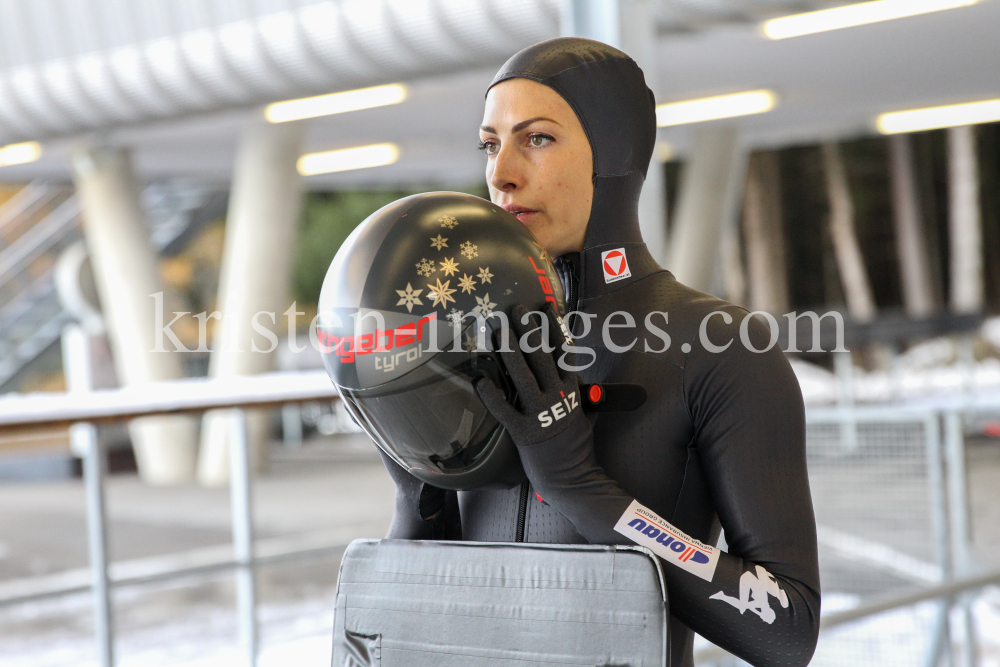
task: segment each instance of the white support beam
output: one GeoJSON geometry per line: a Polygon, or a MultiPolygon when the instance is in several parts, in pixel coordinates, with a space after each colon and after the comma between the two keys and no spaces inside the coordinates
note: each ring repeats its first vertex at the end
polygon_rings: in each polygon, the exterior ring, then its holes
{"type": "MultiPolygon", "coordinates": [[[[276,335],[283,330],[282,313],[286,311],[301,199],[300,178],[296,170],[302,140],[303,126],[301,122],[268,124],[261,117],[246,127],[236,162],[227,225],[218,301],[222,319],[213,342],[209,374],[215,378],[252,375],[273,370],[274,350],[266,337],[255,334],[254,326],[271,331],[276,335]]],[[[217,485],[228,482],[230,425],[232,417],[225,413],[208,413],[203,422],[198,477],[203,484],[217,485]]],[[[261,413],[248,413],[247,421],[251,457],[256,466],[261,460],[267,434],[267,425],[261,413]]]]}
{"type": "Polygon", "coordinates": [[[948,129],[949,183],[949,214],[951,261],[951,293],[950,300],[952,311],[959,313],[976,313],[982,311],[984,296],[983,271],[983,246],[979,191],[979,176],[975,129],[972,125],[948,129]]]}
{"type": "Polygon", "coordinates": [[[789,307],[783,207],[781,202],[782,192],[779,156],[774,152],[758,152],[749,159],[744,205],[743,226],[746,248],[750,309],[778,314],[785,313],[789,307]]]}
{"type": "MultiPolygon", "coordinates": [[[[163,292],[158,271],[158,260],[151,243],[129,152],[122,148],[101,146],[77,149],[73,161],[76,185],[83,204],[84,229],[119,379],[126,387],[183,377],[178,351],[155,351],[158,331],[155,294],[163,292]]],[[[193,422],[187,417],[155,417],[136,420],[129,424],[139,471],[145,481],[155,484],[174,484],[190,481],[194,476],[196,439],[193,422]]]]}
{"type": "Polygon", "coordinates": [[[923,226],[911,139],[906,133],[889,137],[891,186],[897,250],[899,261],[904,304],[907,313],[912,317],[928,317],[936,308],[935,292],[926,237],[923,226]]]}
{"type": "Polygon", "coordinates": [[[719,250],[724,226],[732,223],[742,192],[748,154],[741,142],[738,130],[728,126],[701,128],[696,132],[692,151],[684,170],[670,244],[667,268],[683,283],[696,289],[707,292],[712,288],[720,254],[719,250]]]}
{"type": "Polygon", "coordinates": [[[830,210],[830,228],[835,256],[850,316],[857,322],[871,321],[877,314],[877,308],[855,224],[855,211],[846,169],[839,143],[827,142],[822,147],[825,177],[830,210]]]}

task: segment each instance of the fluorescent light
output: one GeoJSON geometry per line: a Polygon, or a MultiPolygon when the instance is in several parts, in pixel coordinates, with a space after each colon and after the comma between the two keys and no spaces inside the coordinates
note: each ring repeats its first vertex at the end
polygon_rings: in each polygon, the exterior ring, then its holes
{"type": "Polygon", "coordinates": [[[921,131],[933,129],[1000,121],[1000,99],[902,111],[881,114],[877,120],[877,128],[884,134],[890,134],[921,131]]]}
{"type": "Polygon", "coordinates": [[[42,150],[40,144],[36,142],[26,142],[22,143],[12,144],[0,147],[0,167],[32,162],[38,159],[41,155],[42,150]]]}
{"type": "Polygon", "coordinates": [[[365,146],[307,154],[300,157],[297,164],[298,171],[301,175],[306,176],[380,166],[391,164],[397,160],[399,153],[398,147],[391,143],[384,143],[365,146]]]}
{"type": "Polygon", "coordinates": [[[396,104],[406,100],[407,88],[401,84],[385,85],[274,103],[265,108],[265,117],[269,122],[278,123],[396,104]]]}
{"type": "Polygon", "coordinates": [[[775,40],[879,22],[972,5],[980,0],[877,0],[783,17],[767,21],[763,25],[764,35],[770,39],[775,40]]]}
{"type": "Polygon", "coordinates": [[[685,124],[760,113],[770,111],[775,106],[775,95],[766,89],[664,104],[656,106],[657,125],[661,127],[685,124]]]}

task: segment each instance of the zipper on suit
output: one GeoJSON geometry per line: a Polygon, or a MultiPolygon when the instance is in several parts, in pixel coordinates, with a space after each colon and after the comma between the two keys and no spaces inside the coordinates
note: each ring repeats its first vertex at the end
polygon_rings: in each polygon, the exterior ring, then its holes
{"type": "Polygon", "coordinates": [[[524,542],[527,507],[529,495],[529,482],[524,482],[521,486],[520,492],[516,531],[515,538],[515,542],[524,542]]]}

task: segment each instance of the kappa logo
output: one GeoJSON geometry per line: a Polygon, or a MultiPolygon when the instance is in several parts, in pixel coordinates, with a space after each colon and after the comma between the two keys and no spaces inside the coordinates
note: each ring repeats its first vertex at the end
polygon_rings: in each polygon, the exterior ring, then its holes
{"type": "Polygon", "coordinates": [[[636,501],[633,501],[614,527],[615,531],[627,537],[634,542],[649,549],[662,559],[706,581],[711,581],[719,560],[719,550],[685,534],[636,501]]]}
{"type": "Polygon", "coordinates": [[[782,608],[789,608],[789,603],[786,592],[782,591],[773,576],[763,567],[755,565],[756,575],[749,571],[744,572],[740,579],[740,597],[736,598],[725,595],[723,590],[711,595],[709,599],[721,600],[736,608],[742,614],[748,610],[757,615],[767,624],[773,624],[777,616],[768,603],[769,596],[775,597],[779,602],[782,608]]]}
{"type": "Polygon", "coordinates": [[[631,272],[628,263],[624,247],[603,252],[601,256],[604,275],[606,283],[610,283],[631,277],[631,272]]]}
{"type": "Polygon", "coordinates": [[[571,392],[567,397],[564,392],[560,392],[562,400],[554,405],[538,414],[538,418],[543,428],[550,426],[555,421],[559,420],[565,417],[578,407],[577,392],[571,392]]]}

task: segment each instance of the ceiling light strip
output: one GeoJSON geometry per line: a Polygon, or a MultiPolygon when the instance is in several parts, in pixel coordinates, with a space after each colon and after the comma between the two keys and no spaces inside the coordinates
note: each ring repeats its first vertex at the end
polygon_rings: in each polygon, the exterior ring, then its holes
{"type": "Polygon", "coordinates": [[[968,6],[975,4],[980,0],[875,0],[875,1],[849,5],[773,19],[763,23],[763,33],[768,39],[776,40],[880,22],[968,6]]]}
{"type": "Polygon", "coordinates": [[[398,146],[392,143],[378,144],[321,152],[307,154],[300,157],[297,163],[298,172],[304,176],[308,176],[382,166],[394,163],[398,159],[399,153],[398,146]]]}
{"type": "Polygon", "coordinates": [[[656,107],[657,126],[665,127],[768,112],[776,105],[775,94],[768,90],[756,90],[739,93],[661,104],[656,107]]]}
{"type": "Polygon", "coordinates": [[[935,129],[1000,121],[1000,99],[974,102],[885,113],[880,115],[877,120],[877,129],[884,134],[890,134],[925,131],[935,129]]]}
{"type": "Polygon", "coordinates": [[[306,98],[284,101],[271,104],[265,108],[265,118],[272,123],[279,123],[342,113],[402,103],[407,97],[407,87],[399,83],[341,92],[306,98]]]}
{"type": "Polygon", "coordinates": [[[0,146],[0,167],[28,163],[35,161],[41,156],[42,150],[41,145],[36,142],[25,142],[23,143],[11,144],[4,146],[0,146]]]}

